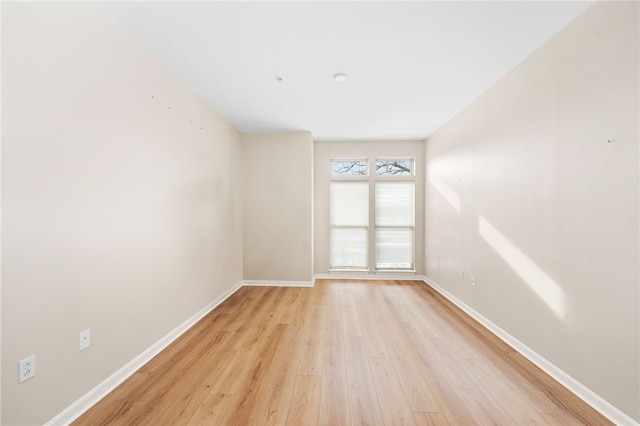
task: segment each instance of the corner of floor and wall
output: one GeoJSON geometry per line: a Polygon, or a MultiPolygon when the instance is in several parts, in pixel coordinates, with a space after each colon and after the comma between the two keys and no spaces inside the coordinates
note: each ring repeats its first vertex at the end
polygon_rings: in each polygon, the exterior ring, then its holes
{"type": "Polygon", "coordinates": [[[639,3],[598,1],[425,141],[319,142],[308,132],[243,135],[91,2],[2,2],[2,128],[1,421],[5,425],[67,424],[242,285],[312,285],[315,277],[328,277],[327,180],[317,163],[333,155],[367,151],[366,155],[405,155],[414,157],[421,174],[416,183],[416,277],[426,281],[619,425],[640,422],[639,167],[639,3]],[[18,384],[17,361],[36,355],[37,376],[18,384]],[[91,329],[90,348],[78,351],[78,332],[91,329]]]}

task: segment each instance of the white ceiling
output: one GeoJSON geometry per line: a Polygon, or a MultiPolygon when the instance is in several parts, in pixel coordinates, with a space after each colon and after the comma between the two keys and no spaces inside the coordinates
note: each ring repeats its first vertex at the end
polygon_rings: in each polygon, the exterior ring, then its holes
{"type": "Polygon", "coordinates": [[[129,1],[100,3],[123,27],[239,129],[246,132],[303,130],[312,132],[315,140],[385,140],[424,139],[442,125],[590,5],[591,1],[463,2],[458,1],[388,2],[154,2],[129,1]],[[337,83],[331,78],[338,71],[349,75],[347,82],[337,83]]]}

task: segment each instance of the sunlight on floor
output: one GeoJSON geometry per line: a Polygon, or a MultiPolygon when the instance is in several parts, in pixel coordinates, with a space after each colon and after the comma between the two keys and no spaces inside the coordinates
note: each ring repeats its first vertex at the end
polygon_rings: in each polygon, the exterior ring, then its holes
{"type": "Polygon", "coordinates": [[[484,239],[500,256],[524,281],[551,310],[560,318],[564,318],[565,312],[565,297],[563,289],[548,275],[518,248],[484,218],[480,215],[479,220],[479,233],[484,239]]]}

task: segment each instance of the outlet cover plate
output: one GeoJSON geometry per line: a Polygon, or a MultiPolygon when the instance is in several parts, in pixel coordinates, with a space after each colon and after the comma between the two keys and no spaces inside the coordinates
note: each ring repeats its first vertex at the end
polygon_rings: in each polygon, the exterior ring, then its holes
{"type": "Polygon", "coordinates": [[[35,355],[32,355],[20,361],[19,362],[19,384],[35,376],[36,372],[35,355]]]}

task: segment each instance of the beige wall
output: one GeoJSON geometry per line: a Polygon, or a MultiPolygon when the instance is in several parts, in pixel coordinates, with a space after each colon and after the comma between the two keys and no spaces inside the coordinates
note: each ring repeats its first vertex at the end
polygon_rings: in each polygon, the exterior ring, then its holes
{"type": "Polygon", "coordinates": [[[313,141],[310,133],[302,132],[286,133],[246,134],[242,136],[244,155],[243,185],[244,189],[244,271],[243,276],[244,280],[270,281],[311,281],[312,277],[312,145],[313,141]]]}
{"type": "Polygon", "coordinates": [[[328,160],[333,157],[416,157],[417,165],[416,268],[610,402],[639,421],[638,202],[638,4],[609,2],[597,4],[428,140],[426,180],[424,142],[313,142],[309,133],[241,135],[90,3],[6,3],[2,3],[2,318],[2,424],[42,424],[241,280],[307,281],[328,271],[328,160]],[[38,375],[18,386],[17,360],[36,353],[38,375]],[[78,331],[92,329],[92,348],[77,351],[78,331]]]}
{"type": "MultiPolygon", "coordinates": [[[[415,250],[416,274],[424,275],[424,178],[425,174],[424,161],[424,141],[315,141],[314,147],[314,274],[327,274],[329,270],[329,193],[330,171],[330,160],[343,158],[414,158],[416,170],[416,226],[415,233],[416,245],[415,250]]],[[[373,269],[370,274],[374,273],[373,269]]]]}
{"type": "Polygon", "coordinates": [[[242,280],[242,226],[241,147],[238,133],[90,2],[50,3],[13,2],[2,4],[3,106],[2,149],[2,378],[2,424],[40,424],[45,423],[144,350],[242,280]],[[38,376],[20,385],[17,379],[17,360],[36,354],[38,376]],[[78,352],[78,332],[88,327],[92,332],[91,348],[78,352]]]}
{"type": "Polygon", "coordinates": [[[634,419],[640,421],[639,368],[639,174],[639,112],[638,2],[599,2],[582,15],[427,140],[426,270],[428,277],[634,419]],[[476,286],[471,285],[470,276],[475,274],[476,286]]]}

